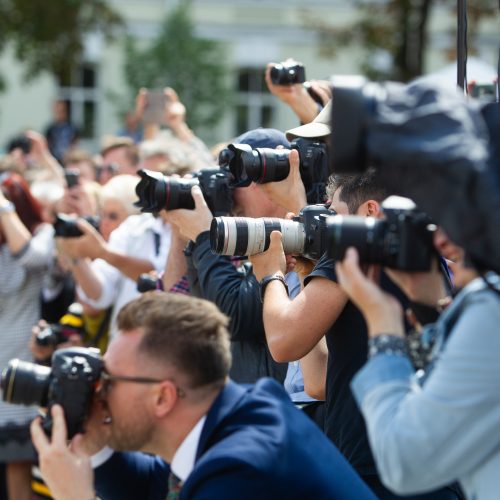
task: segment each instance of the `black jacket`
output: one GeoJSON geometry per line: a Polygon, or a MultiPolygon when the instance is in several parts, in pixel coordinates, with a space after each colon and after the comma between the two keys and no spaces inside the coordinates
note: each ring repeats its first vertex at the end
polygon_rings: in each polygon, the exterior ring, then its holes
{"type": "Polygon", "coordinates": [[[188,262],[188,278],[192,295],[214,302],[230,319],[231,350],[233,357],[233,363],[230,373],[232,379],[241,383],[251,383],[261,377],[270,376],[282,383],[286,375],[287,363],[276,363],[271,357],[266,342],[262,314],[262,304],[260,298],[260,287],[249,263],[236,267],[230,258],[212,253],[209,240],[209,231],[199,234],[194,245],[186,254],[188,262]]]}

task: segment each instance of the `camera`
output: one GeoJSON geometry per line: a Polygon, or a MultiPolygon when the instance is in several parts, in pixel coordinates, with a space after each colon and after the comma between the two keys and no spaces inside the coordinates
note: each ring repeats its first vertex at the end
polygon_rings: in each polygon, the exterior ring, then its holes
{"type": "MultiPolygon", "coordinates": [[[[288,176],[290,170],[289,155],[291,150],[281,149],[259,148],[253,149],[247,144],[229,144],[227,149],[223,150],[219,157],[220,167],[228,168],[231,173],[233,185],[237,187],[247,187],[251,182],[262,183],[275,182],[283,180],[288,176]]],[[[326,197],[326,183],[329,176],[326,144],[321,141],[302,138],[298,138],[291,142],[291,148],[298,150],[300,161],[300,169],[301,177],[305,187],[308,203],[314,204],[324,202],[326,197]]]]}
{"type": "Polygon", "coordinates": [[[55,324],[49,324],[35,336],[35,343],[40,346],[50,346],[54,347],[67,341],[71,335],[77,334],[78,335],[83,336],[84,332],[83,311],[83,307],[80,303],[76,302],[70,305],[65,315],[55,324]]]}
{"type": "Polygon", "coordinates": [[[379,83],[368,82],[363,77],[332,77],[335,97],[332,102],[331,124],[335,133],[331,134],[330,165],[331,172],[355,174],[372,167],[377,169],[383,182],[396,194],[410,198],[446,231],[451,240],[464,248],[471,263],[480,271],[494,270],[500,273],[500,151],[500,103],[465,98],[463,93],[447,87],[435,80],[424,78],[405,85],[391,82],[379,83]]]}
{"type": "MultiPolygon", "coordinates": [[[[55,221],[53,225],[56,237],[71,238],[82,236],[83,232],[78,228],[77,223],[77,217],[70,216],[63,214],[57,214],[55,221]]],[[[88,222],[99,232],[99,225],[100,221],[98,217],[90,216],[81,217],[88,222]]]]}
{"type": "Polygon", "coordinates": [[[347,216],[336,215],[326,220],[327,230],[326,244],[328,256],[336,260],[342,260],[348,247],[352,246],[356,248],[361,262],[378,264],[391,268],[409,271],[426,271],[430,270],[432,262],[436,255],[433,244],[433,234],[437,228],[427,215],[417,209],[415,204],[409,199],[396,196],[391,196],[382,203],[382,208],[386,219],[381,219],[351,215],[347,216]]]}
{"type": "Polygon", "coordinates": [[[292,60],[273,65],[270,71],[270,77],[273,84],[278,85],[290,85],[304,83],[306,79],[305,76],[305,69],[302,63],[292,60]]]}
{"type": "Polygon", "coordinates": [[[141,212],[158,212],[163,209],[169,210],[182,209],[194,209],[195,205],[191,193],[191,188],[198,184],[213,215],[225,215],[231,212],[232,206],[232,190],[229,180],[229,171],[218,167],[208,167],[193,174],[193,178],[183,178],[167,177],[160,173],[148,170],[138,170],[141,179],[136,188],[136,193],[139,198],[135,205],[141,208],[141,212]]]}
{"type": "Polygon", "coordinates": [[[158,278],[152,276],[148,273],[142,273],[137,280],[137,284],[136,288],[139,293],[144,293],[149,291],[158,290],[158,278]]]}
{"type": "Polygon", "coordinates": [[[223,255],[238,256],[248,256],[263,252],[268,249],[270,242],[270,235],[272,231],[280,231],[282,235],[282,240],[285,253],[290,254],[300,255],[313,260],[319,259],[326,249],[326,219],[336,213],[332,210],[328,209],[322,204],[305,206],[293,220],[273,218],[217,217],[212,220],[210,234],[211,252],[223,255]]]}
{"type": "Polygon", "coordinates": [[[52,368],[16,359],[11,360],[3,371],[0,384],[4,401],[12,404],[35,405],[49,408],[43,422],[43,428],[49,435],[52,428],[52,419],[49,411],[54,404],[60,404],[63,408],[67,426],[69,440],[76,434],[84,431],[84,423],[90,407],[95,388],[100,379],[103,363],[98,349],[74,347],[56,351],[52,357],[52,368]]]}

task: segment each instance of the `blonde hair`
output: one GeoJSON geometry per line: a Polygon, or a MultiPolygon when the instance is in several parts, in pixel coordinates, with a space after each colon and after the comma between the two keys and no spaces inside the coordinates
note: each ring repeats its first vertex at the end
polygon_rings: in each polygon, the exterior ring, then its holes
{"type": "Polygon", "coordinates": [[[101,193],[101,198],[102,202],[111,199],[116,200],[123,204],[128,214],[129,215],[140,214],[140,209],[134,205],[134,202],[138,200],[135,189],[140,179],[136,176],[126,174],[122,174],[111,178],[102,188],[101,193]]]}

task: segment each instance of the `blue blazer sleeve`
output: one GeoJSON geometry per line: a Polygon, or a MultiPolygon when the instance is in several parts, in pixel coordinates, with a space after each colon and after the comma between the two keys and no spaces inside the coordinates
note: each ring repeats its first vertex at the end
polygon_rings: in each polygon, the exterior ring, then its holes
{"type": "Polygon", "coordinates": [[[98,497],[104,500],[135,500],[139,499],[150,500],[165,500],[168,490],[169,465],[160,458],[137,452],[133,453],[123,453],[115,452],[110,459],[95,470],[95,487],[98,497]]]}

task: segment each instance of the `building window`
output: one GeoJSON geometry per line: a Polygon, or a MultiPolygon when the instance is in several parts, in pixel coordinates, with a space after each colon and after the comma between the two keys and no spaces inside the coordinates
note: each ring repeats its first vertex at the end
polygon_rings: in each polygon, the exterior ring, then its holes
{"type": "Polygon", "coordinates": [[[273,120],[275,98],[269,92],[266,85],[264,77],[264,70],[262,67],[256,68],[245,67],[238,70],[236,118],[236,129],[238,135],[246,131],[261,127],[271,127],[273,120]]]}
{"type": "Polygon", "coordinates": [[[71,121],[78,129],[80,138],[89,140],[93,140],[100,135],[97,110],[100,99],[100,94],[97,83],[97,73],[96,66],[88,63],[84,63],[77,68],[74,72],[71,79],[71,86],[64,86],[59,88],[58,93],[58,98],[64,100],[68,103],[69,116],[71,121]]]}

